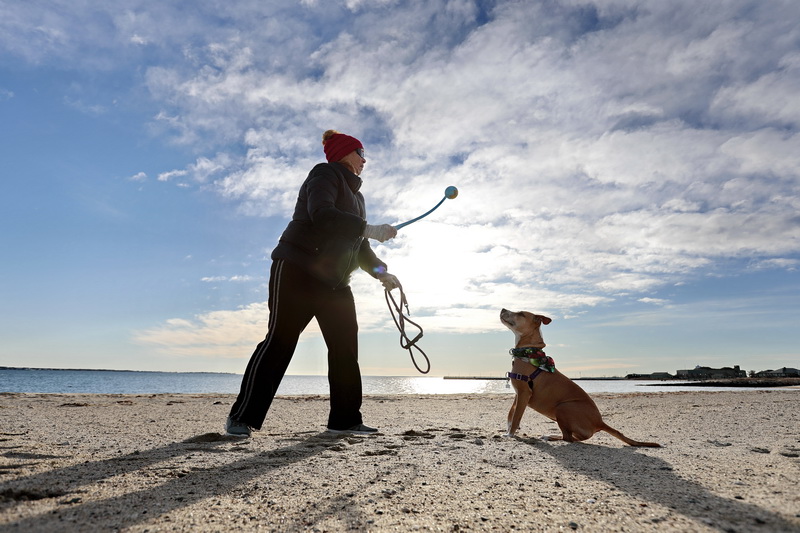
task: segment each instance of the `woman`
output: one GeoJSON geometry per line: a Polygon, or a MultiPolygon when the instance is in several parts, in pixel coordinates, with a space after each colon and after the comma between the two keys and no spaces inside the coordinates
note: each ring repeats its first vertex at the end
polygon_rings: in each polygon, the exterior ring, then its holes
{"type": "Polygon", "coordinates": [[[314,166],[300,189],[294,213],[271,256],[273,261],[270,272],[268,305],[270,311],[268,333],[252,355],[244,374],[239,395],[232,407],[225,426],[228,434],[246,437],[255,429],[260,429],[295,350],[300,335],[312,318],[316,318],[328,349],[328,376],[330,388],[330,411],[327,426],[330,432],[363,434],[376,433],[377,429],[365,426],[360,412],[362,393],[357,341],[358,327],[354,302],[349,283],[351,273],[359,267],[378,279],[388,291],[400,285],[397,278],[387,272],[386,264],[377,258],[367,240],[371,238],[383,242],[396,236],[397,232],[391,225],[367,225],[363,195],[359,191],[363,180],[359,177],[366,161],[362,144],[358,139],[329,129],[322,136],[327,162],[314,166]]]}

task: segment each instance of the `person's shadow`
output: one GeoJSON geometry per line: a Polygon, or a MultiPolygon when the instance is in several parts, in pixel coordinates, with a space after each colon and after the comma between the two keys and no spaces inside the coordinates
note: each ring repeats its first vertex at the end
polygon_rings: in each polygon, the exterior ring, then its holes
{"type": "MultiPolygon", "coordinates": [[[[83,463],[19,478],[0,483],[0,510],[7,511],[24,501],[52,498],[59,504],[58,509],[17,520],[0,527],[13,527],[15,531],[97,530],[116,530],[123,529],[212,497],[225,494],[274,470],[287,467],[327,450],[334,450],[345,445],[340,437],[323,433],[306,436],[287,446],[263,452],[249,451],[242,440],[213,433],[207,433],[165,446],[109,459],[83,463]],[[168,462],[162,473],[169,480],[139,490],[93,501],[85,488],[97,483],[114,484],[115,478],[129,475],[139,475],[159,469],[159,463],[168,462]],[[196,466],[181,468],[175,461],[182,458],[193,463],[193,457],[205,453],[237,453],[245,456],[237,460],[204,468],[196,466]]],[[[324,509],[316,509],[320,516],[340,513],[348,522],[357,521],[366,522],[367,518],[344,497],[330,500],[324,509]]],[[[53,458],[36,454],[5,452],[6,457],[31,460],[53,458]]]]}
{"type": "MultiPolygon", "coordinates": [[[[522,439],[539,450],[550,455],[568,470],[600,481],[634,497],[669,508],[674,512],[700,522],[709,527],[728,532],[739,531],[800,532],[800,527],[781,516],[756,505],[740,500],[719,496],[700,484],[676,474],[670,464],[660,458],[643,453],[633,447],[613,447],[584,443],[555,443],[534,439],[522,439]]],[[[788,486],[786,490],[796,490],[788,486]]],[[[655,518],[655,522],[664,518],[655,518]]]]}

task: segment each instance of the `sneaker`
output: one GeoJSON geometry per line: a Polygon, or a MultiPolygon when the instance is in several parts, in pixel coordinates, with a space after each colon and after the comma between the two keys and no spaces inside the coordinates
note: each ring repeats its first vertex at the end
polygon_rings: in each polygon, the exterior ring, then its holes
{"type": "Polygon", "coordinates": [[[328,433],[337,434],[354,434],[365,435],[374,434],[378,433],[378,429],[367,426],[363,424],[358,424],[347,429],[339,430],[328,428],[327,431],[328,433]]]}
{"type": "Polygon", "coordinates": [[[225,426],[225,430],[227,435],[235,436],[240,437],[251,437],[251,428],[247,425],[234,419],[229,416],[226,421],[225,426]]]}

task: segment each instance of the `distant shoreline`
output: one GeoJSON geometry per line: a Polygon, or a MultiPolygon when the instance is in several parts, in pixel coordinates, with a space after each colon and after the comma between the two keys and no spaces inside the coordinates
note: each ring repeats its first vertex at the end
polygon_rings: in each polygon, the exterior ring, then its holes
{"type": "Polygon", "coordinates": [[[768,387],[787,387],[800,386],[800,378],[789,377],[785,378],[762,378],[755,377],[751,378],[741,378],[702,380],[689,380],[678,383],[672,383],[655,380],[660,382],[643,386],[685,386],[708,387],[757,387],[761,388],[768,387]]]}
{"type": "Polygon", "coordinates": [[[79,372],[119,372],[142,373],[182,374],[210,374],[237,375],[237,373],[231,372],[203,371],[177,371],[155,370],[142,370],[120,369],[81,368],[60,368],[38,367],[18,367],[0,366],[0,370],[21,370],[44,371],[56,371],[79,372]]]}
{"type": "MultiPolygon", "coordinates": [[[[653,381],[641,386],[688,387],[731,387],[754,388],[793,387],[800,387],[800,378],[791,377],[781,378],[759,377],[750,377],[746,378],[717,379],[699,380],[656,379],[636,378],[635,381],[653,381]]],[[[443,376],[447,380],[506,380],[508,377],[464,376],[443,376]]],[[[580,377],[571,379],[575,381],[627,381],[625,377],[580,377]]]]}
{"type": "MultiPolygon", "coordinates": [[[[800,377],[786,377],[782,378],[764,377],[753,377],[722,379],[704,379],[692,380],[644,378],[629,379],[624,377],[614,376],[610,377],[580,377],[570,378],[574,381],[646,381],[651,382],[640,386],[687,387],[724,387],[747,388],[765,388],[800,387],[800,377]]],[[[0,366],[0,371],[45,371],[68,372],[105,372],[167,374],[200,375],[226,375],[231,376],[240,374],[229,372],[195,371],[167,371],[153,370],[85,369],[22,367],[0,366]]],[[[495,381],[508,380],[506,376],[442,376],[443,380],[478,380],[495,381]]],[[[313,375],[298,375],[294,377],[320,377],[313,375]]],[[[367,377],[403,377],[401,376],[363,376],[367,377]]]]}

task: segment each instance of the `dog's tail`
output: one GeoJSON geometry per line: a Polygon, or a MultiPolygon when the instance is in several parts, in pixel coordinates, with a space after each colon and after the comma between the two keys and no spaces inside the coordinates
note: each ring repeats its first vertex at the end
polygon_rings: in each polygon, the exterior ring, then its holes
{"type": "Polygon", "coordinates": [[[627,444],[631,446],[644,447],[661,447],[661,445],[657,443],[651,442],[646,442],[636,441],[627,437],[619,431],[609,426],[604,424],[600,429],[614,436],[627,444]]]}

